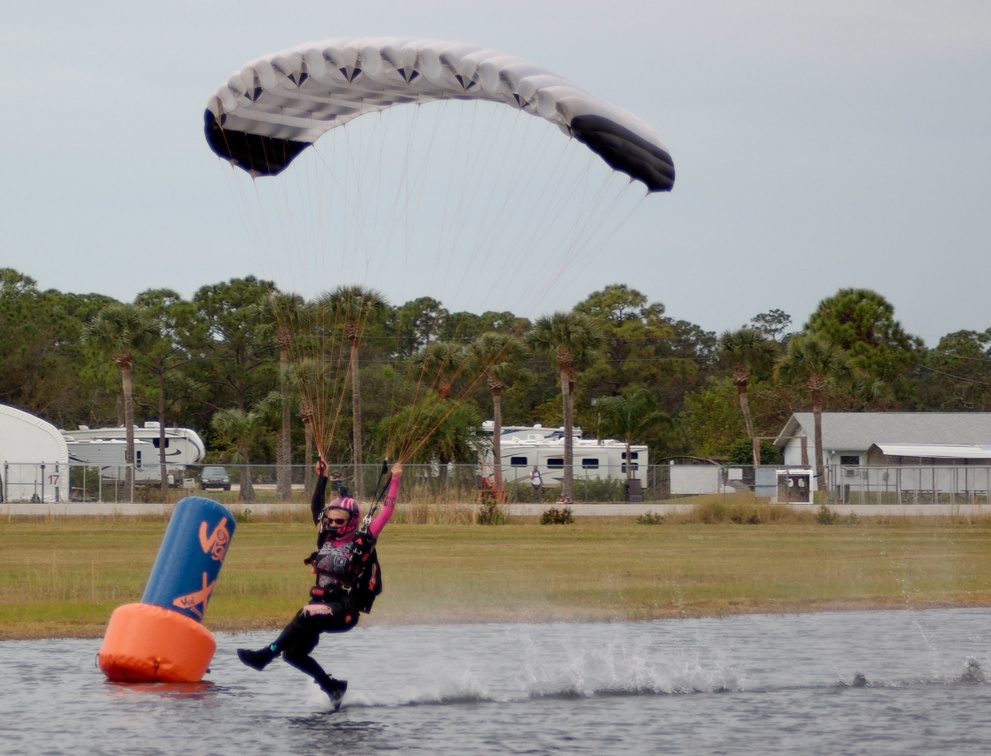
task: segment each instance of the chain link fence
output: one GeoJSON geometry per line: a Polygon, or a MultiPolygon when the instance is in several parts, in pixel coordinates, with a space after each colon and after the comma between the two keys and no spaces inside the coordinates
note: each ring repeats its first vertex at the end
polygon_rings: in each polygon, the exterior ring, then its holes
{"type": "MultiPolygon", "coordinates": [[[[648,503],[689,503],[698,496],[727,497],[745,495],[780,504],[991,504],[991,467],[963,466],[836,466],[827,470],[825,491],[821,491],[813,471],[807,467],[661,464],[648,467],[644,480],[626,480],[623,469],[574,470],[573,503],[643,502],[648,503]]],[[[0,497],[4,502],[170,502],[189,495],[207,495],[220,501],[309,502],[316,475],[312,465],[293,465],[283,469],[282,484],[278,466],[267,464],[217,464],[166,468],[167,486],[163,491],[159,466],[92,467],[57,463],[6,463],[1,470],[0,497]]],[[[501,485],[474,465],[405,465],[402,500],[442,504],[482,503],[488,496],[509,504],[552,504],[560,500],[562,470],[542,471],[543,486],[535,488],[530,482],[528,469],[504,475],[501,485]]],[[[365,501],[382,494],[388,474],[379,464],[360,467],[330,464],[331,487],[342,486],[353,494],[363,488],[365,501]]]]}

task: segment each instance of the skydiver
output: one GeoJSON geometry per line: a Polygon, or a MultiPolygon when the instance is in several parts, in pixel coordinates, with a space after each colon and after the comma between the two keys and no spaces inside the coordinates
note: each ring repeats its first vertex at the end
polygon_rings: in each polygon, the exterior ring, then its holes
{"type": "Polygon", "coordinates": [[[317,529],[317,549],[307,560],[316,576],[315,584],[310,590],[310,601],[293,618],[274,642],[259,650],[237,649],[238,659],[259,672],[280,654],[286,662],[311,677],[330,698],[334,710],[338,710],[348,682],[331,677],[310,654],[317,646],[321,633],[346,633],[358,624],[360,612],[368,612],[375,598],[382,590],[381,577],[375,550],[377,538],[393,514],[403,466],[399,462],[392,467],[388,491],[381,510],[370,522],[362,523],[359,506],[344,490],[324,505],[327,482],[327,462],[321,457],[316,464],[318,478],[311,501],[311,513],[317,529]]]}

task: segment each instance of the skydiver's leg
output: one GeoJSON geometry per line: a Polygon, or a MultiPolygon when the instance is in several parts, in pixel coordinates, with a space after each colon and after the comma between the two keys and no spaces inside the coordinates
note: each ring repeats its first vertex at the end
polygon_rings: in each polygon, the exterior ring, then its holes
{"type": "Polygon", "coordinates": [[[274,642],[259,650],[237,649],[238,658],[245,664],[257,670],[261,671],[289,645],[294,644],[309,634],[305,626],[305,619],[304,610],[300,610],[286,626],[274,642]]]}
{"type": "Polygon", "coordinates": [[[268,646],[257,651],[238,649],[238,657],[244,664],[262,671],[280,652],[287,663],[311,677],[329,697],[335,709],[339,708],[341,700],[347,688],[347,681],[332,678],[310,654],[318,644],[321,632],[336,633],[350,631],[358,622],[358,613],[340,603],[317,603],[306,606],[290,621],[276,640],[268,646]]]}
{"type": "Polygon", "coordinates": [[[300,614],[300,629],[290,635],[288,640],[282,648],[283,659],[289,664],[314,679],[323,691],[327,694],[336,711],[347,688],[347,681],[338,680],[327,674],[320,664],[310,655],[319,642],[319,635],[324,632],[332,633],[345,632],[353,628],[357,623],[357,614],[346,610],[342,603],[316,604],[305,608],[300,614]]]}

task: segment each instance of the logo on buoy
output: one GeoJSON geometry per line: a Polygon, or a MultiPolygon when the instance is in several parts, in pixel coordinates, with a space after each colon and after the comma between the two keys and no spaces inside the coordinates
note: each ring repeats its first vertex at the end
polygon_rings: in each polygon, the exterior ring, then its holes
{"type": "Polygon", "coordinates": [[[208,582],[208,575],[204,572],[202,575],[202,589],[173,599],[173,605],[192,612],[202,619],[208,601],[216,581],[212,582],[208,582]],[[202,604],[202,609],[196,608],[202,604]]]}
{"type": "Polygon", "coordinates": [[[225,516],[218,524],[210,534],[207,533],[207,521],[200,522],[199,537],[200,544],[204,553],[209,553],[213,560],[223,562],[227,549],[229,545],[231,536],[226,526],[227,519],[225,516]]]}

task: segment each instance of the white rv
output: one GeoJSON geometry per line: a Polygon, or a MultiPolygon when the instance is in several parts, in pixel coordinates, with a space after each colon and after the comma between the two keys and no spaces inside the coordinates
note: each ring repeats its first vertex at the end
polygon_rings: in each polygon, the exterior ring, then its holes
{"type": "Polygon", "coordinates": [[[23,501],[56,502],[69,500],[69,456],[66,443],[58,429],[50,423],[27,412],[5,405],[0,405],[0,501],[23,501]]]}
{"type": "MultiPolygon", "coordinates": [[[[564,465],[564,435],[561,429],[544,428],[540,426],[509,426],[513,431],[501,434],[500,444],[502,475],[505,483],[527,482],[534,465],[539,469],[545,486],[556,486],[562,484],[564,465]]],[[[624,442],[611,439],[584,439],[576,435],[573,440],[573,475],[575,480],[626,480],[628,462],[633,466],[633,476],[645,488],[647,484],[648,454],[647,445],[631,444],[630,460],[626,460],[626,447],[624,442]]],[[[492,446],[488,444],[483,456],[483,468],[492,468],[492,446]]],[[[485,423],[482,432],[483,437],[492,435],[491,423],[485,423]]]]}
{"type": "MultiPolygon", "coordinates": [[[[166,427],[164,431],[166,464],[170,466],[182,466],[199,464],[203,461],[206,452],[204,442],[193,429],[177,427],[166,427]]],[[[126,431],[125,427],[90,428],[82,424],[78,429],[63,431],[64,435],[76,441],[99,440],[126,440],[126,431]]],[[[143,426],[134,426],[134,440],[150,443],[156,451],[160,448],[160,424],[156,422],[145,422],[143,426]]],[[[151,460],[147,460],[145,464],[151,464],[151,460]]],[[[158,461],[157,453],[154,460],[158,461]]]]}
{"type": "MultiPolygon", "coordinates": [[[[518,425],[502,425],[501,430],[501,438],[537,436],[548,439],[563,438],[564,432],[564,427],[545,427],[539,424],[526,426],[518,425]]],[[[492,436],[494,432],[494,421],[487,420],[482,422],[482,436],[492,436]]],[[[583,437],[581,426],[573,426],[572,431],[573,438],[579,439],[583,437]]]]}
{"type": "MultiPolygon", "coordinates": [[[[113,439],[77,441],[67,436],[70,463],[74,465],[99,469],[101,477],[106,480],[121,481],[125,480],[127,466],[125,461],[126,441],[113,439]]],[[[135,456],[134,481],[140,483],[152,483],[157,484],[161,482],[161,466],[157,449],[146,441],[135,439],[134,446],[135,456]]],[[[172,467],[168,467],[169,484],[173,485],[182,477],[176,477],[178,470],[172,467]]]]}
{"type": "MultiPolygon", "coordinates": [[[[126,431],[125,427],[93,428],[82,426],[75,430],[63,431],[73,463],[102,468],[103,477],[124,480],[124,449],[126,445],[126,431]]],[[[201,463],[205,456],[205,445],[197,433],[189,428],[167,427],[164,431],[165,456],[168,475],[171,483],[182,480],[187,466],[201,463]]],[[[143,426],[134,426],[135,452],[135,481],[161,482],[160,454],[161,442],[160,423],[147,421],[143,426]]]]}

